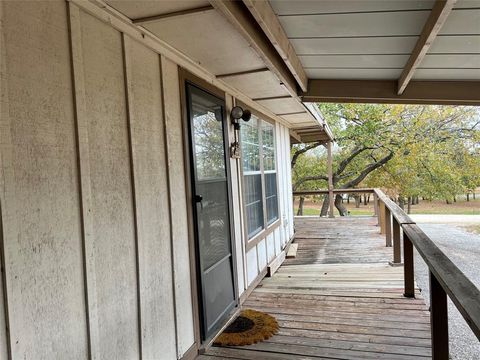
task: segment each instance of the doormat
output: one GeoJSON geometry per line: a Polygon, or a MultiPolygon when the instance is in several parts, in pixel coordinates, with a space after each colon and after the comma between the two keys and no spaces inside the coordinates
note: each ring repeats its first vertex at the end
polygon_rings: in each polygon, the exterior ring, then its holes
{"type": "Polygon", "coordinates": [[[220,334],[214,342],[214,345],[219,346],[235,346],[250,345],[268,339],[278,332],[279,326],[275,318],[265,313],[249,309],[247,309],[242,311],[238,317],[220,334]]]}

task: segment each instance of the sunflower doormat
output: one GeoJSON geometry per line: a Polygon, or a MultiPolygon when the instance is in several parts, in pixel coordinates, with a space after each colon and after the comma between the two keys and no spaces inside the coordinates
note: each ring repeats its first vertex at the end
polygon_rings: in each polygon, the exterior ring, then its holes
{"type": "Polygon", "coordinates": [[[265,313],[253,310],[247,309],[242,311],[238,317],[220,334],[214,342],[214,345],[219,346],[235,346],[250,345],[268,339],[278,332],[279,326],[275,318],[265,313]]]}

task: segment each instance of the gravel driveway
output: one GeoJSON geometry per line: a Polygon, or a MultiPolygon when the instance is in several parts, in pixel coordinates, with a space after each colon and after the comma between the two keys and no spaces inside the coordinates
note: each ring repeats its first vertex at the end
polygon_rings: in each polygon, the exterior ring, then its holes
{"type": "MultiPolygon", "coordinates": [[[[456,225],[480,223],[480,217],[472,218],[468,216],[463,216],[463,222],[461,218],[442,215],[441,217],[420,215],[422,216],[412,216],[425,233],[436,243],[476,286],[480,288],[480,236],[466,231],[456,225]]],[[[450,351],[452,359],[471,360],[480,360],[480,343],[463,319],[461,315],[449,299],[449,319],[450,351]]],[[[428,304],[429,301],[428,268],[418,253],[415,253],[415,271],[417,284],[421,289],[428,304]]]]}

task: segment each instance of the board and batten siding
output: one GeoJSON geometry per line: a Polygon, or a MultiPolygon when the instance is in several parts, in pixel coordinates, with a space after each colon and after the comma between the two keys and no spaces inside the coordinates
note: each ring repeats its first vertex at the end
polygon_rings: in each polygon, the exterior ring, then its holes
{"type": "Polygon", "coordinates": [[[70,3],[60,0],[39,2],[0,2],[0,215],[2,276],[0,286],[0,358],[27,359],[178,359],[195,343],[191,293],[183,145],[178,70],[177,65],[70,3]]]}

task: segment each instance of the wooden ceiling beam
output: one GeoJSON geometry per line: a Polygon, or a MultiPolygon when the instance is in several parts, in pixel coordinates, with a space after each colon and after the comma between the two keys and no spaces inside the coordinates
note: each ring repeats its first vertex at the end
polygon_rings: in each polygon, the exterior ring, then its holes
{"type": "Polygon", "coordinates": [[[297,134],[295,130],[290,129],[289,134],[290,132],[290,136],[300,143],[301,141],[301,137],[297,134]]]}
{"type": "Polygon", "coordinates": [[[276,49],[295,78],[298,84],[303,91],[307,91],[308,79],[302,64],[295,51],[289,39],[269,2],[264,0],[242,0],[245,4],[272,44],[276,49]]]}
{"type": "Polygon", "coordinates": [[[380,103],[423,104],[456,105],[480,105],[480,81],[425,81],[417,80],[411,81],[409,85],[401,95],[397,95],[397,81],[393,80],[342,80],[318,79],[309,81],[309,90],[301,96],[304,102],[327,102],[360,103],[380,103]]]}
{"type": "Polygon", "coordinates": [[[241,1],[225,0],[210,0],[210,2],[217,11],[224,16],[226,20],[234,26],[256,52],[270,70],[277,76],[280,81],[286,88],[291,96],[298,98],[297,81],[277,51],[256,21],[246,6],[241,1]]]}
{"type": "Polygon", "coordinates": [[[424,58],[433,42],[452,10],[457,0],[436,0],[436,1],[426,22],[414,48],[406,64],[398,81],[398,89],[397,94],[400,95],[404,92],[407,86],[411,80],[416,70],[424,58]]]}
{"type": "Polygon", "coordinates": [[[209,11],[214,9],[212,5],[208,5],[204,6],[172,12],[161,14],[138,18],[132,20],[132,24],[139,24],[143,25],[149,23],[154,22],[168,18],[176,17],[209,11]]]}

